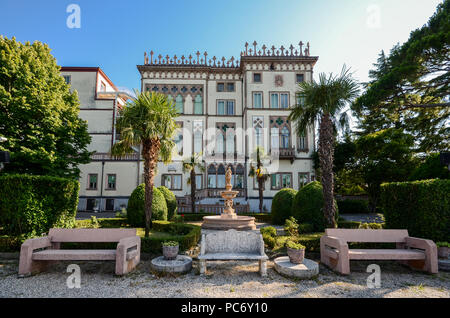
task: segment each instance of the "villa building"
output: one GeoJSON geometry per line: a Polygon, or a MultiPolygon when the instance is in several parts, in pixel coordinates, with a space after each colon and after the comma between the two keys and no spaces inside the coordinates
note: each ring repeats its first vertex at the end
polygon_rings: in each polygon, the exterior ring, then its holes
{"type": "MultiPolygon", "coordinates": [[[[175,147],[171,164],[159,163],[155,186],[164,185],[173,191],[181,203],[188,203],[190,191],[189,175],[182,172],[182,162],[194,153],[200,153],[206,172],[197,174],[197,197],[200,209],[207,211],[209,207],[223,205],[219,194],[225,187],[225,172],[229,165],[232,169],[234,189],[240,191],[235,203],[238,211],[258,211],[259,199],[257,181],[247,175],[254,162],[256,147],[262,147],[266,153],[265,165],[270,175],[264,186],[264,208],[270,212],[272,198],[278,190],[289,187],[297,189],[314,178],[312,155],[315,146],[314,126],[309,127],[300,137],[296,133],[295,124],[289,121],[290,107],[301,102],[296,96],[299,82],[312,80],[314,66],[319,57],[310,56],[310,47],[300,42],[297,48],[258,47],[256,41],[250,46],[246,44],[239,61],[234,58],[226,59],[209,58],[207,53],[176,57],[172,57],[145,53],[144,64],[137,66],[141,76],[141,90],[166,94],[174,104],[179,114],[176,120],[179,128],[175,136],[175,147]]],[[[126,205],[127,200],[134,188],[143,181],[143,165],[137,148],[136,153],[123,158],[113,158],[108,153],[118,136],[115,127],[118,109],[123,106],[130,96],[118,90],[99,68],[64,68],[60,71],[66,78],[70,75],[72,88],[78,91],[81,103],[80,117],[87,120],[92,140],[89,150],[96,151],[90,164],[81,166],[79,210],[117,210],[126,205]]]]}

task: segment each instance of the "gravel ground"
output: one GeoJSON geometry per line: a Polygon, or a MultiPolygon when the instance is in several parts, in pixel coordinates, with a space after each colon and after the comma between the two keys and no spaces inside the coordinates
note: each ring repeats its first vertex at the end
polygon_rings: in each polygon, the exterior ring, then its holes
{"type": "Polygon", "coordinates": [[[337,275],[321,265],[319,276],[310,280],[296,280],[283,277],[274,271],[272,261],[268,265],[268,277],[263,278],[259,276],[257,263],[247,262],[209,262],[207,276],[198,276],[197,261],[193,262],[194,269],[188,274],[181,276],[158,276],[151,273],[149,260],[141,261],[136,270],[123,277],[114,276],[114,262],[79,262],[81,273],[81,289],[68,289],[66,281],[70,274],[66,272],[67,265],[74,262],[65,262],[55,265],[47,272],[26,278],[17,278],[18,260],[0,260],[0,297],[35,297],[39,298],[60,297],[168,297],[172,298],[213,297],[238,298],[253,297],[257,298],[272,297],[294,297],[311,298],[334,297],[431,297],[450,298],[450,273],[441,272],[435,276],[413,271],[395,262],[377,262],[381,267],[381,288],[369,289],[366,285],[367,276],[366,269],[369,262],[352,262],[352,274],[348,276],[337,275]]]}

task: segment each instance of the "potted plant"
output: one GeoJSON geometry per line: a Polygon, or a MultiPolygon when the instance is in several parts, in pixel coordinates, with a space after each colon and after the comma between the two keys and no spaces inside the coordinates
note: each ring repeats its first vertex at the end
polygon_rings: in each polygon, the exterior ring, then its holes
{"type": "Polygon", "coordinates": [[[438,250],[438,254],[439,258],[443,258],[445,259],[449,257],[450,253],[450,243],[446,242],[438,242],[436,243],[438,250]]]}
{"type": "Polygon", "coordinates": [[[167,241],[162,243],[163,251],[163,255],[165,260],[172,260],[176,259],[178,254],[179,248],[179,243],[175,241],[167,241]]]}
{"type": "Polygon", "coordinates": [[[303,262],[305,254],[305,246],[301,244],[294,242],[296,241],[289,240],[286,244],[288,257],[289,257],[290,262],[296,264],[300,264],[303,262]]]}

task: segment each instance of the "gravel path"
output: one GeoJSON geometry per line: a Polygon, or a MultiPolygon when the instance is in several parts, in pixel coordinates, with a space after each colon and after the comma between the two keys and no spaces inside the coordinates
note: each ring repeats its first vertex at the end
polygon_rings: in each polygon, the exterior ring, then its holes
{"type": "Polygon", "coordinates": [[[18,260],[0,260],[0,297],[35,297],[39,298],[56,297],[181,297],[223,297],[227,298],[242,297],[300,297],[304,298],[331,297],[433,297],[450,298],[450,273],[441,272],[435,276],[412,271],[394,262],[377,262],[381,267],[381,289],[369,289],[366,285],[367,276],[366,269],[368,262],[352,262],[352,274],[346,277],[337,275],[321,265],[319,276],[311,280],[298,280],[282,277],[273,270],[273,263],[269,262],[268,277],[263,278],[259,276],[257,263],[247,262],[208,262],[208,276],[198,276],[197,261],[194,261],[194,268],[188,275],[159,277],[151,273],[149,260],[141,261],[137,269],[124,277],[113,276],[114,268],[113,262],[79,262],[82,272],[80,289],[68,289],[66,281],[70,274],[66,272],[66,266],[72,262],[58,263],[47,272],[27,278],[17,278],[18,260]]]}

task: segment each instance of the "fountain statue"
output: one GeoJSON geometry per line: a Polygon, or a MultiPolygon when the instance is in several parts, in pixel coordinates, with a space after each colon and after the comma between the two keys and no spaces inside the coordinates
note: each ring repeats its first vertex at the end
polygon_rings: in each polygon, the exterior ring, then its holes
{"type": "Polygon", "coordinates": [[[221,197],[225,200],[223,213],[219,216],[207,216],[203,218],[202,228],[206,229],[223,230],[235,229],[238,230],[256,230],[255,217],[243,216],[238,216],[233,208],[233,199],[238,195],[239,191],[233,191],[231,183],[232,173],[231,169],[229,166],[225,175],[226,186],[226,190],[221,192],[221,197]]]}

